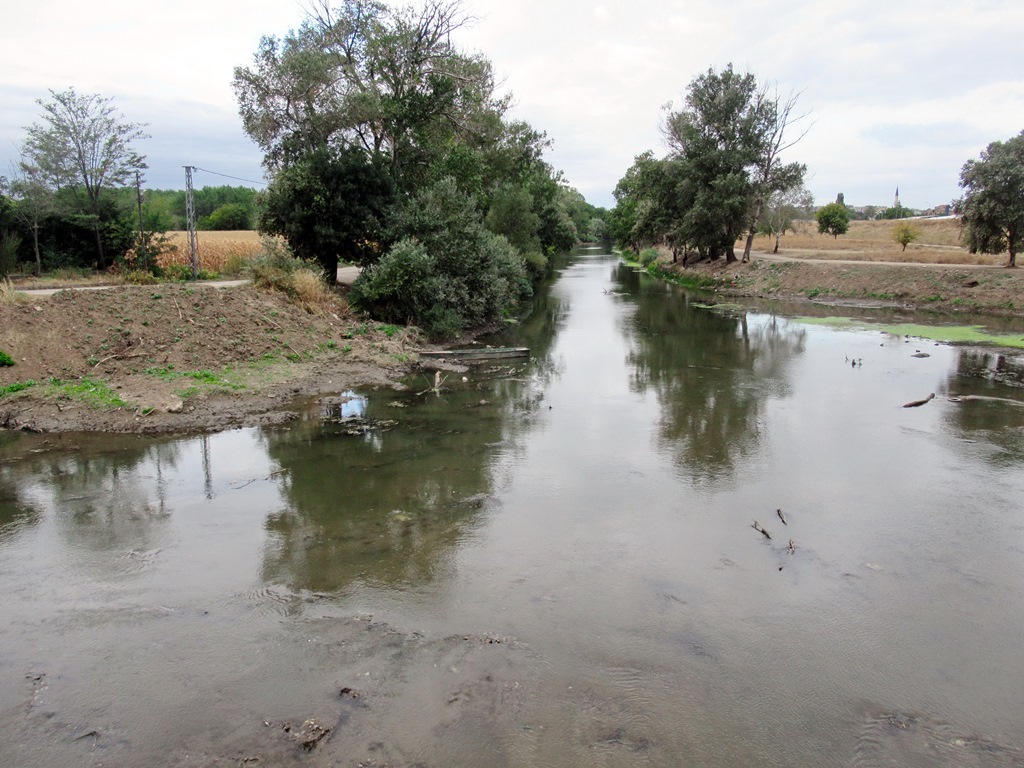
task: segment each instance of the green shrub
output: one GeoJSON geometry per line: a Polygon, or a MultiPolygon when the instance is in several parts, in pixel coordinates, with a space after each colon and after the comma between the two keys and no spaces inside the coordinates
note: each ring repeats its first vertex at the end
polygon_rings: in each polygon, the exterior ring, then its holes
{"type": "Polygon", "coordinates": [[[364,270],[350,294],[351,303],[381,320],[397,323],[414,322],[435,338],[449,338],[466,329],[478,327],[499,318],[518,301],[533,294],[523,256],[503,237],[487,230],[472,198],[460,192],[449,178],[420,192],[396,214],[392,234],[396,243],[379,262],[364,270]]]}
{"type": "Polygon", "coordinates": [[[295,258],[286,245],[277,240],[266,239],[264,243],[264,253],[248,263],[247,271],[255,287],[281,291],[309,310],[329,300],[331,293],[324,280],[322,270],[318,264],[295,258]]]}
{"type": "Polygon", "coordinates": [[[0,350],[0,367],[5,367],[14,366],[15,364],[14,360],[9,354],[2,350],[0,350]]]}
{"type": "Polygon", "coordinates": [[[640,264],[646,268],[657,261],[659,254],[656,248],[647,248],[640,252],[637,258],[640,264]]]}
{"type": "Polygon", "coordinates": [[[550,270],[550,261],[547,256],[542,253],[535,251],[525,253],[524,258],[526,269],[532,278],[537,279],[548,274],[550,270]]]}
{"type": "Polygon", "coordinates": [[[135,285],[148,285],[155,284],[159,282],[158,278],[150,272],[142,270],[133,270],[123,274],[123,280],[127,283],[135,285]]]}

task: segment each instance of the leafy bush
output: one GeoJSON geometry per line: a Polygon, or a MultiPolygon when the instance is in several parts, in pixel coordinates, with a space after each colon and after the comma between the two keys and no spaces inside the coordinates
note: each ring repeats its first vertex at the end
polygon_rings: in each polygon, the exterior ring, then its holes
{"type": "Polygon", "coordinates": [[[637,258],[640,264],[646,268],[657,261],[659,254],[656,248],[647,248],[640,252],[637,258]]]}
{"type": "Polygon", "coordinates": [[[542,253],[535,251],[531,251],[524,254],[525,267],[530,276],[535,280],[547,275],[550,271],[551,264],[549,258],[542,253]]]}
{"type": "Polygon", "coordinates": [[[332,295],[325,282],[322,270],[315,262],[304,261],[293,256],[287,246],[277,240],[267,238],[264,243],[265,253],[247,264],[252,283],[257,287],[279,291],[287,295],[309,311],[314,311],[321,305],[329,301],[332,295]]]}
{"type": "Polygon", "coordinates": [[[13,358],[7,353],[0,348],[0,367],[7,367],[16,365],[13,358]]]}
{"type": "Polygon", "coordinates": [[[518,301],[532,293],[523,257],[506,239],[487,230],[473,199],[460,191],[451,179],[445,179],[421,191],[395,214],[391,235],[396,243],[378,263],[363,270],[350,295],[353,304],[368,311],[377,319],[399,323],[412,322],[423,327],[433,338],[450,338],[465,329],[478,327],[497,319],[518,301]]]}
{"type": "Polygon", "coordinates": [[[123,274],[123,280],[127,283],[135,285],[149,285],[159,283],[158,277],[148,271],[142,270],[132,270],[123,274]]]}

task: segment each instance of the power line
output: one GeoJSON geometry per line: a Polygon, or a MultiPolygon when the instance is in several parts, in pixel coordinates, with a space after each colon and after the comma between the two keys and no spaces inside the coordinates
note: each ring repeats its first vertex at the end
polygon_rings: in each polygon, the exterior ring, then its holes
{"type": "Polygon", "coordinates": [[[267,186],[267,183],[262,181],[256,181],[228,175],[197,167],[194,167],[194,170],[231,179],[261,186],[267,186]]]}

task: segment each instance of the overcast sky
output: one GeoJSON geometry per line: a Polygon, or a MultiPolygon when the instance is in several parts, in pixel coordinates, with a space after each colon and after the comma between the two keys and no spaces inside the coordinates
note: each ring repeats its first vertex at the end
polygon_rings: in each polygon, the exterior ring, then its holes
{"type": "MultiPolygon", "coordinates": [[[[479,19],[456,40],[465,49],[486,54],[515,98],[515,116],[548,133],[555,146],[546,158],[594,205],[612,206],[612,188],[641,151],[664,152],[659,127],[664,103],[681,104],[690,80],[709,67],[720,69],[729,62],[786,92],[799,91],[798,111],[809,112],[809,134],[784,158],[808,164],[808,186],[820,204],[843,192],[849,205],[890,204],[898,184],[903,205],[926,209],[957,197],[959,168],[992,141],[1008,139],[1024,130],[1024,3],[1019,0],[806,1],[800,0],[637,0],[591,4],[561,0],[465,0],[464,7],[479,19]]],[[[196,174],[196,186],[239,183],[208,172],[262,181],[261,155],[242,130],[230,84],[234,66],[249,64],[262,34],[281,35],[302,21],[302,3],[291,0],[174,0],[69,2],[65,0],[4,1],[0,44],[0,176],[16,161],[26,126],[40,119],[36,99],[69,87],[110,97],[129,120],[147,123],[151,137],[138,147],[148,158],[147,185],[156,188],[184,188],[184,164],[207,169],[196,174]]]]}

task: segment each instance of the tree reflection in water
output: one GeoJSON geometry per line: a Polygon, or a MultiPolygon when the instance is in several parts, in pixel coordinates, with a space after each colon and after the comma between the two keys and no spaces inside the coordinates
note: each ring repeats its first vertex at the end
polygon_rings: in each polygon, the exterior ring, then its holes
{"type": "Polygon", "coordinates": [[[762,437],[762,409],[767,398],[786,398],[792,393],[788,375],[793,359],[804,352],[806,330],[772,315],[750,322],[746,311],[708,308],[679,290],[648,280],[624,266],[617,269],[616,278],[631,294],[636,310],[625,317],[625,334],[634,346],[627,359],[633,370],[632,388],[639,393],[654,390],[663,409],[660,430],[662,444],[700,480],[734,473],[739,463],[755,454],[762,437]],[[665,294],[670,291],[678,295],[670,299],[665,294]]]}

